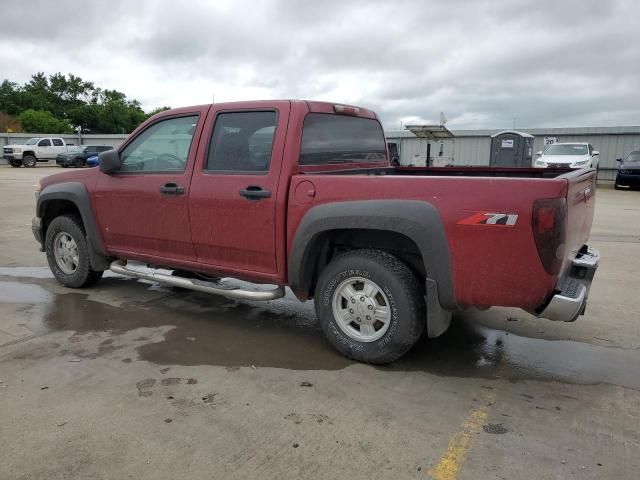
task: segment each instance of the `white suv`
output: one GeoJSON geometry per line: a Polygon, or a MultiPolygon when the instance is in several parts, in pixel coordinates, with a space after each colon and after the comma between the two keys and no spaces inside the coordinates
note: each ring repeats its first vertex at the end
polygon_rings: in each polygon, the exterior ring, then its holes
{"type": "Polygon", "coordinates": [[[538,152],[533,166],[540,168],[597,168],[599,160],[599,152],[593,149],[592,145],[588,143],[556,143],[546,147],[544,151],[538,152]]]}

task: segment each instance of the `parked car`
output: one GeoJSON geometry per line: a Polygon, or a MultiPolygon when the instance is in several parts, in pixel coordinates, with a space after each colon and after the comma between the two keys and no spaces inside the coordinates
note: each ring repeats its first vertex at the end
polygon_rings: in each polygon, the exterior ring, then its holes
{"type": "Polygon", "coordinates": [[[616,176],[614,185],[615,189],[624,189],[640,187],[640,149],[629,153],[624,159],[620,158],[616,159],[620,164],[616,176]]]}
{"type": "Polygon", "coordinates": [[[89,167],[95,167],[99,165],[99,157],[98,155],[94,155],[86,159],[86,166],[89,167]]]}
{"type": "Polygon", "coordinates": [[[518,307],[550,320],[573,321],[583,313],[600,254],[586,245],[593,217],[596,190],[594,169],[564,170],[521,169],[516,179],[507,169],[485,167],[421,168],[391,167],[383,130],[376,113],[364,108],[310,101],[282,100],[214,104],[163,111],[143,123],[118,149],[99,154],[99,168],[64,172],[41,179],[32,230],[56,279],[69,288],[87,287],[101,279],[104,270],[236,299],[271,300],[284,296],[286,285],[301,302],[314,297],[317,317],[328,340],[341,353],[356,360],[379,364],[392,362],[408,351],[423,333],[434,338],[448,329],[454,310],[495,305],[518,307]],[[211,277],[232,277],[262,285],[228,285],[232,280],[217,281],[211,277]],[[173,274],[136,267],[135,261],[172,270],[173,274]]]}
{"type": "Polygon", "coordinates": [[[598,168],[599,158],[599,152],[593,149],[590,143],[557,143],[547,146],[545,150],[537,152],[537,157],[534,162],[534,167],[541,168],[598,168]]]}
{"type": "Polygon", "coordinates": [[[67,147],[64,139],[57,137],[36,137],[28,140],[23,144],[14,144],[3,146],[3,158],[7,160],[12,167],[17,167],[24,166],[30,168],[36,167],[37,162],[44,162],[55,159],[58,154],[67,152],[67,147]]]}
{"type": "Polygon", "coordinates": [[[97,145],[87,145],[81,147],[79,152],[69,153],[65,155],[58,155],[55,162],[63,167],[82,167],[86,166],[86,160],[90,157],[95,156],[101,152],[113,149],[113,146],[97,145]]]}
{"type": "Polygon", "coordinates": [[[67,145],[67,152],[59,153],[56,157],[56,164],[59,165],[66,162],[69,157],[82,152],[83,148],[82,146],[72,145],[67,145]]]}

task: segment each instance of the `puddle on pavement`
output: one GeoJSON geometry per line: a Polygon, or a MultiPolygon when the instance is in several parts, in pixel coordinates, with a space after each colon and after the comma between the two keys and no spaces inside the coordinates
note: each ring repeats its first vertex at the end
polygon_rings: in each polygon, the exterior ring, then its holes
{"type": "MultiPolygon", "coordinates": [[[[2,298],[12,295],[22,299],[37,291],[32,288],[37,287],[48,294],[45,307],[35,310],[30,327],[37,335],[53,331],[75,331],[77,335],[100,331],[107,331],[117,334],[144,327],[174,326],[160,343],[145,343],[137,348],[139,359],[163,365],[211,365],[237,367],[248,366],[309,370],[337,370],[355,363],[336,353],[326,341],[315,319],[312,302],[302,304],[291,298],[264,303],[241,302],[195,292],[169,291],[167,295],[150,303],[143,302],[149,285],[131,280],[111,278],[100,283],[102,292],[125,287],[129,297],[140,299],[119,308],[92,300],[84,293],[51,294],[36,285],[14,282],[2,282],[2,298]]],[[[493,378],[499,377],[512,381],[528,379],[555,380],[568,383],[587,384],[608,383],[640,390],[640,350],[598,346],[572,341],[559,341],[530,338],[488,328],[474,322],[472,312],[455,316],[451,329],[439,339],[424,339],[404,358],[390,366],[379,368],[392,371],[422,371],[443,376],[493,378]]],[[[29,303],[36,303],[45,297],[36,295],[29,303]]]]}

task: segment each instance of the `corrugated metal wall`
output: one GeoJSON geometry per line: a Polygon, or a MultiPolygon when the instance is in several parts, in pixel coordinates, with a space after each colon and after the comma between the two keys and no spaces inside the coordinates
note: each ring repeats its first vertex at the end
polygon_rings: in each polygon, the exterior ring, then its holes
{"type": "MultiPolygon", "coordinates": [[[[534,153],[544,149],[544,137],[555,137],[558,142],[589,142],[600,152],[600,169],[598,179],[603,180],[613,180],[617,166],[616,158],[623,157],[631,150],[640,150],[640,126],[625,127],[524,129],[520,131],[534,135],[534,153]]],[[[490,137],[498,130],[461,130],[452,132],[455,136],[453,140],[431,141],[431,156],[436,166],[449,164],[458,165],[489,165],[490,147],[490,137]]],[[[386,134],[387,140],[399,143],[401,165],[425,166],[427,140],[417,138],[407,131],[390,132],[386,134]]]]}

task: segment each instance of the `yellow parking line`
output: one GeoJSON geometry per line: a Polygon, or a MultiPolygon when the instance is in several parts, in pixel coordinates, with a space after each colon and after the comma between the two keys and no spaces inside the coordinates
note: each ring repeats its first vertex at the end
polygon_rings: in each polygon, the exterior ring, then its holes
{"type": "Polygon", "coordinates": [[[452,437],[445,452],[436,466],[429,470],[429,474],[433,480],[456,480],[458,473],[464,462],[468,452],[472,447],[476,436],[480,430],[484,422],[488,416],[488,404],[492,403],[492,399],[484,398],[485,406],[479,408],[472,411],[468,416],[458,432],[452,437]]]}

